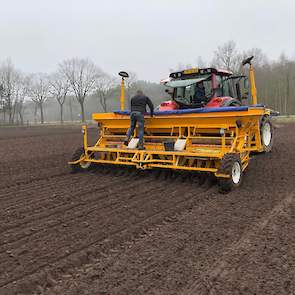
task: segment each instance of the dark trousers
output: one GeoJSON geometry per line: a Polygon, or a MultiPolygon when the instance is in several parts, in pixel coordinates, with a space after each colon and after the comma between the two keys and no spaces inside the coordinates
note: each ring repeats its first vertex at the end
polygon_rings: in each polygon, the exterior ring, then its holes
{"type": "Polygon", "coordinates": [[[139,135],[138,133],[139,139],[139,145],[143,145],[144,129],[144,115],[140,112],[134,111],[130,113],[130,118],[131,120],[130,127],[128,130],[127,134],[128,140],[134,135],[134,131],[136,127],[136,123],[138,123],[139,135]]]}

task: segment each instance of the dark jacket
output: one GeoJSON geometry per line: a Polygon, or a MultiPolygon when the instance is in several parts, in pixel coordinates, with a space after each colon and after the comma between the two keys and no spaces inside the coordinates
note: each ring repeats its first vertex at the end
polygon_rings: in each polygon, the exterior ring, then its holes
{"type": "Polygon", "coordinates": [[[148,105],[150,109],[151,115],[153,115],[154,109],[153,103],[152,102],[147,96],[141,95],[135,95],[131,100],[131,112],[134,111],[135,111],[143,113],[141,114],[146,113],[146,105],[148,105]]]}
{"type": "Polygon", "coordinates": [[[196,87],[196,89],[193,99],[193,103],[197,104],[198,103],[203,103],[206,99],[205,93],[205,89],[204,88],[196,87]]]}

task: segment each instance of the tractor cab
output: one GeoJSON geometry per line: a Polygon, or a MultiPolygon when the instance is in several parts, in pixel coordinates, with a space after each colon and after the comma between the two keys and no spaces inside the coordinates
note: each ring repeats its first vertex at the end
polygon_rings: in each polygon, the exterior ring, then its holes
{"type": "Polygon", "coordinates": [[[161,103],[159,107],[160,110],[183,109],[191,108],[233,106],[239,106],[243,104],[242,100],[248,98],[249,91],[248,88],[248,78],[243,75],[235,76],[232,72],[224,70],[218,70],[214,68],[205,68],[201,69],[195,68],[185,70],[171,73],[168,79],[162,82],[166,88],[166,92],[171,96],[171,100],[161,103]]]}

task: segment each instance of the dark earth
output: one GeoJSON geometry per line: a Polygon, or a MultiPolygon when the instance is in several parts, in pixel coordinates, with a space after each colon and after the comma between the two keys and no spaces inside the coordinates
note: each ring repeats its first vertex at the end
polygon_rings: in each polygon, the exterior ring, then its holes
{"type": "MultiPolygon", "coordinates": [[[[0,129],[0,288],[0,294],[63,294],[67,295],[136,294],[295,294],[295,124],[276,126],[274,147],[271,153],[253,156],[240,188],[226,195],[218,193],[218,187],[210,176],[206,179],[188,174],[170,174],[159,172],[118,171],[98,168],[86,173],[71,174],[67,163],[75,149],[82,145],[82,135],[79,127],[52,127],[6,128],[0,129]]],[[[97,130],[93,128],[88,135],[94,140],[97,130]]]]}

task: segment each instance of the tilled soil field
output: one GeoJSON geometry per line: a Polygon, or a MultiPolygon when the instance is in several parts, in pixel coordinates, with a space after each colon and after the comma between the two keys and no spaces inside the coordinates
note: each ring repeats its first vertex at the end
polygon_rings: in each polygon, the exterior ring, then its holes
{"type": "MultiPolygon", "coordinates": [[[[67,295],[102,294],[295,294],[295,125],[283,125],[276,128],[275,144],[272,153],[253,156],[241,188],[226,195],[220,195],[214,181],[182,174],[177,177],[161,173],[134,173],[122,174],[117,172],[99,169],[88,173],[71,174],[67,163],[72,153],[82,142],[81,130],[77,127],[63,128],[51,127],[0,129],[0,152],[1,156],[0,177],[0,294],[63,294],[67,295]]],[[[92,129],[89,136],[94,138],[96,130],[92,129]]]]}

